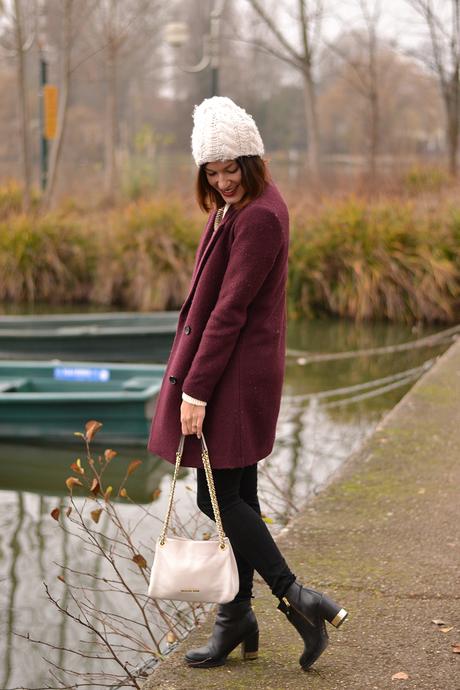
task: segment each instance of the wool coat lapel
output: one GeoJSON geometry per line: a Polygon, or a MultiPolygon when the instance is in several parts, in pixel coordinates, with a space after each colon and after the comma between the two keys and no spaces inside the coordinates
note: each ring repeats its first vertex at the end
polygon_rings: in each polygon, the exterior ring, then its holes
{"type": "Polygon", "coordinates": [[[217,230],[214,233],[214,221],[216,216],[216,212],[211,214],[209,221],[203,234],[203,238],[197,253],[196,264],[191,283],[191,287],[182,307],[182,311],[186,309],[193,298],[197,283],[207,260],[218,239],[228,226],[229,222],[238,211],[232,206],[227,212],[224,218],[219,225],[217,230]]]}

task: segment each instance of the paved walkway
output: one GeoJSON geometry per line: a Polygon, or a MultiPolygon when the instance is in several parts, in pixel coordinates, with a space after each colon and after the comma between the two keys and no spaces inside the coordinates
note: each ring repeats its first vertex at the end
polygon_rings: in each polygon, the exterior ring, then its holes
{"type": "Polygon", "coordinates": [[[182,659],[184,649],[204,643],[210,631],[212,618],[200,628],[148,678],[143,690],[248,690],[288,690],[302,688],[319,690],[460,690],[460,654],[452,651],[460,640],[460,341],[453,346],[389,414],[359,454],[350,460],[337,478],[295,521],[277,541],[299,580],[330,593],[350,611],[349,620],[337,631],[329,626],[330,646],[308,673],[303,672],[297,662],[302,646],[300,638],[277,609],[275,600],[263,583],[257,584],[255,606],[261,632],[259,658],[253,662],[242,662],[236,649],[223,667],[214,669],[188,669],[182,659]],[[408,679],[391,679],[396,673],[407,673],[408,679]],[[443,626],[432,623],[434,619],[445,621],[443,626]]]}

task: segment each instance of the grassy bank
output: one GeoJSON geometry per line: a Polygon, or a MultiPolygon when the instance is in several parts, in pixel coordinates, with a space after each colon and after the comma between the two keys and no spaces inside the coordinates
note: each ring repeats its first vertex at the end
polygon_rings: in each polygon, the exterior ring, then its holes
{"type": "MultiPolygon", "coordinates": [[[[350,196],[340,200],[324,198],[316,204],[292,206],[292,234],[289,285],[289,307],[291,318],[329,314],[357,319],[383,318],[396,321],[430,321],[452,322],[458,320],[460,309],[460,206],[439,199],[429,205],[399,198],[371,201],[350,196]]],[[[108,211],[84,210],[69,202],[49,216],[21,215],[17,188],[12,185],[0,191],[0,301],[18,303],[91,303],[137,310],[178,308],[185,295],[193,267],[194,257],[204,218],[175,200],[154,199],[136,202],[108,211]]]]}

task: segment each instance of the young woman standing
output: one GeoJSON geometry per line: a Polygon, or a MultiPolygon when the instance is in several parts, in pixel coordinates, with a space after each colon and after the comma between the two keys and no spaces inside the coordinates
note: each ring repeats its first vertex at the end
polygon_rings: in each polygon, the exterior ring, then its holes
{"type": "Polygon", "coordinates": [[[261,575],[279,602],[278,607],[303,637],[304,649],[299,661],[303,669],[308,669],[328,645],[325,619],[338,628],[348,613],[324,594],[302,586],[289,568],[260,514],[257,487],[257,463],[272,452],[284,375],[286,319],[286,291],[289,233],[288,213],[284,200],[270,179],[263,159],[264,147],[254,119],[227,97],[212,97],[195,108],[191,150],[198,168],[197,195],[199,206],[210,214],[198,250],[190,290],[180,312],[178,325],[151,429],[148,449],[174,464],[181,433],[188,435],[181,465],[197,468],[197,502],[200,509],[213,520],[213,512],[201,459],[201,433],[204,428],[224,530],[232,544],[238,567],[241,588],[233,601],[219,606],[212,636],[205,647],[188,651],[185,658],[189,665],[202,668],[221,665],[235,647],[242,643],[244,659],[257,657],[259,630],[251,604],[254,569],[261,575]]]}

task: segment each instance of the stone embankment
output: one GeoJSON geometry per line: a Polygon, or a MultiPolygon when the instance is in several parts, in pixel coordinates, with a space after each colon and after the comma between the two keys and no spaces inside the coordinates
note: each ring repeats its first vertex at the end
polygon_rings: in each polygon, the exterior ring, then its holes
{"type": "Polygon", "coordinates": [[[294,572],[302,582],[331,594],[350,611],[349,620],[337,631],[329,625],[330,643],[327,650],[306,674],[297,663],[303,645],[294,630],[276,608],[276,601],[262,582],[257,583],[254,605],[261,629],[259,659],[243,663],[236,649],[225,666],[213,669],[189,669],[182,660],[184,649],[204,643],[211,629],[212,616],[187,639],[146,681],[143,690],[296,690],[302,688],[316,690],[460,690],[460,478],[460,342],[456,342],[389,414],[358,454],[354,455],[323,493],[316,497],[277,540],[294,572]]]}

